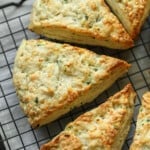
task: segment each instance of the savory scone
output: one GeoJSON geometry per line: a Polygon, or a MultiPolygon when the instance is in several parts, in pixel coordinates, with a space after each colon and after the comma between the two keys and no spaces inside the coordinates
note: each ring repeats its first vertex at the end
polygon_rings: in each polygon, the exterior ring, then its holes
{"type": "Polygon", "coordinates": [[[144,24],[145,20],[148,16],[150,12],[150,0],[106,0],[106,1],[112,9],[113,11],[120,20],[132,38],[133,39],[135,39],[138,35],[143,24],[144,24]]]}
{"type": "Polygon", "coordinates": [[[131,145],[130,150],[150,150],[150,92],[146,92],[143,96],[142,102],[142,106],[140,108],[138,116],[136,125],[136,129],[134,137],[133,142],[131,145]]]}
{"type": "Polygon", "coordinates": [[[43,40],[30,40],[26,41],[24,40],[21,45],[17,53],[15,60],[13,76],[14,85],[15,85],[17,93],[20,99],[20,104],[24,111],[27,115],[29,117],[29,121],[33,127],[37,127],[52,121],[56,119],[60,116],[66,113],[75,107],[80,106],[80,105],[91,101],[111,85],[122,75],[127,72],[130,65],[126,62],[118,59],[102,55],[98,55],[93,52],[66,44],[60,44],[43,40]]]}
{"type": "Polygon", "coordinates": [[[116,16],[113,15],[108,7],[103,0],[36,0],[33,7],[29,29],[37,33],[45,36],[52,39],[55,39],[67,42],[83,44],[90,45],[98,45],[111,48],[118,49],[125,49],[129,48],[133,46],[133,41],[129,35],[118,20],[116,16]]]}
{"type": "Polygon", "coordinates": [[[85,113],[77,118],[76,120],[68,124],[64,130],[57,136],[49,142],[45,144],[41,147],[41,150],[121,150],[123,144],[128,133],[130,126],[131,119],[133,114],[134,106],[135,93],[132,88],[132,87],[129,83],[125,88],[111,97],[105,102],[94,109],[85,113]]]}

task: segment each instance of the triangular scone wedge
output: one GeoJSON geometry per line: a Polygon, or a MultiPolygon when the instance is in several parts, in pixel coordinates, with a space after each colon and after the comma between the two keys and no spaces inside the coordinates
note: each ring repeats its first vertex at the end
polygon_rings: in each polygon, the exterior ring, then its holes
{"type": "Polygon", "coordinates": [[[118,49],[125,49],[129,48],[133,46],[133,42],[131,38],[122,25],[118,20],[116,16],[113,15],[108,7],[103,0],[47,0],[49,1],[43,0],[36,0],[33,7],[29,29],[39,34],[43,35],[52,39],[55,39],[67,42],[83,44],[90,45],[98,45],[111,48],[118,49]]]}
{"type": "Polygon", "coordinates": [[[106,1],[112,9],[113,11],[120,20],[132,38],[133,39],[135,39],[138,35],[143,24],[144,24],[145,20],[148,16],[150,12],[150,0],[106,0],[106,1]]]}
{"type": "Polygon", "coordinates": [[[91,101],[111,85],[122,75],[127,72],[130,65],[125,61],[103,55],[99,55],[95,53],[88,50],[76,47],[66,44],[60,44],[43,40],[32,40],[26,41],[24,40],[21,45],[17,53],[14,66],[14,73],[13,78],[17,93],[20,99],[21,106],[29,118],[29,121],[33,127],[40,126],[56,119],[60,116],[66,113],[75,107],[80,105],[91,101]]]}
{"type": "Polygon", "coordinates": [[[133,139],[133,143],[131,145],[130,150],[150,150],[150,92],[146,92],[143,96],[142,102],[142,106],[140,107],[138,116],[136,125],[136,129],[135,134],[133,139]]]}
{"type": "Polygon", "coordinates": [[[133,114],[134,106],[135,93],[132,88],[132,87],[129,83],[124,89],[114,95],[115,96],[110,97],[107,101],[100,105],[96,108],[92,110],[87,112],[80,116],[74,121],[67,125],[64,131],[63,131],[57,136],[48,143],[43,145],[40,150],[96,150],[121,150],[123,144],[128,133],[130,126],[130,122],[133,114]]]}

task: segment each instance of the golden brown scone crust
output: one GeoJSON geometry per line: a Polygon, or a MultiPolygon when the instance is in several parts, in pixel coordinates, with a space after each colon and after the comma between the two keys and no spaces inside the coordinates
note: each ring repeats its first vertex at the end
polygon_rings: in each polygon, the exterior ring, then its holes
{"type": "Polygon", "coordinates": [[[73,135],[69,133],[63,133],[61,134],[54,139],[52,143],[44,144],[42,148],[40,149],[45,150],[82,150],[82,144],[78,138],[73,135]]]}
{"type": "Polygon", "coordinates": [[[130,84],[128,84],[125,88],[111,97],[105,102],[94,109],[85,113],[77,118],[76,120],[68,124],[64,130],[51,141],[45,144],[41,147],[41,150],[69,150],[68,147],[71,146],[73,150],[74,150],[78,147],[79,150],[113,150],[121,150],[122,146],[127,135],[130,127],[130,122],[133,114],[134,106],[135,93],[130,84]]]}
{"type": "Polygon", "coordinates": [[[132,38],[133,39],[135,39],[138,35],[140,32],[141,28],[144,23],[146,18],[147,18],[150,13],[150,0],[117,0],[106,0],[106,1],[112,9],[116,15],[120,20],[123,24],[126,29],[132,38]]]}
{"type": "Polygon", "coordinates": [[[133,46],[133,42],[130,36],[125,30],[122,25],[118,20],[116,16],[113,15],[108,7],[103,0],[71,0],[73,1],[51,0],[47,1],[43,0],[36,0],[34,4],[31,16],[30,22],[29,29],[37,33],[45,36],[49,38],[72,43],[76,43],[90,45],[98,45],[115,49],[127,49],[133,46]]]}
{"type": "Polygon", "coordinates": [[[91,101],[95,98],[101,93],[109,87],[121,76],[128,71],[130,65],[126,62],[118,59],[103,55],[99,55],[89,50],[73,46],[66,44],[59,44],[54,42],[50,42],[43,40],[24,40],[21,44],[16,56],[15,61],[13,75],[13,79],[17,94],[20,100],[20,104],[29,119],[30,124],[34,127],[40,126],[44,124],[48,123],[56,119],[62,115],[68,112],[75,107],[77,107],[83,104],[91,101]]]}
{"type": "Polygon", "coordinates": [[[138,116],[136,125],[136,129],[134,137],[133,142],[131,145],[130,150],[149,150],[150,148],[150,92],[146,92],[143,96],[142,101],[142,106],[140,107],[138,116]]]}

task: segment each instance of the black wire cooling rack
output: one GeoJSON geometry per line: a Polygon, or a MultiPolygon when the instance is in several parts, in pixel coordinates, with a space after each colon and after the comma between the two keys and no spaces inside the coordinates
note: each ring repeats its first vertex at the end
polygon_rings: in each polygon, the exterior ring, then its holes
{"type": "Polygon", "coordinates": [[[0,143],[0,150],[25,150],[23,149],[31,150],[35,150],[39,149],[40,145],[48,141],[58,134],[61,130],[62,131],[67,123],[73,120],[79,115],[86,111],[91,109],[95,107],[106,100],[110,96],[121,89],[125,85],[130,82],[134,88],[137,93],[137,97],[135,107],[134,115],[132,121],[131,128],[123,148],[123,150],[128,150],[133,136],[136,124],[136,119],[139,107],[141,104],[140,100],[144,92],[150,90],[150,17],[146,20],[145,24],[142,29],[141,33],[136,41],[135,46],[131,49],[124,51],[119,51],[109,50],[105,48],[95,47],[86,47],[98,53],[101,53],[122,59],[128,61],[132,66],[128,73],[117,81],[113,86],[106,91],[97,98],[91,103],[75,109],[52,123],[35,130],[36,129],[32,129],[28,122],[26,117],[19,106],[18,100],[16,96],[15,90],[13,86],[12,79],[12,72],[15,55],[19,45],[23,39],[39,38],[39,36],[29,31],[27,27],[29,23],[29,19],[31,8],[32,8],[33,0],[29,0],[21,2],[19,0],[14,3],[8,4],[3,4],[3,6],[0,6],[0,136],[1,134],[0,143]],[[5,146],[4,149],[3,142],[5,146]]]}

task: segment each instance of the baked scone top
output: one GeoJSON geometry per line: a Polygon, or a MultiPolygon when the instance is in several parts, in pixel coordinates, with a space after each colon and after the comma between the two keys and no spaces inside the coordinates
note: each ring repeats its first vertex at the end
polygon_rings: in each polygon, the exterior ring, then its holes
{"type": "MultiPolygon", "coordinates": [[[[76,98],[81,96],[92,88],[92,86],[98,84],[103,83],[103,80],[106,80],[112,76],[110,83],[119,75],[125,73],[128,69],[130,65],[126,62],[118,59],[102,55],[99,55],[88,50],[80,48],[66,44],[60,44],[43,40],[30,40],[26,41],[24,40],[21,45],[17,53],[15,61],[13,78],[17,93],[19,97],[21,106],[27,115],[32,126],[36,126],[42,124],[43,120],[44,119],[55,111],[63,109],[76,100],[76,98]],[[114,71],[115,69],[115,74],[110,74],[114,71]]],[[[106,86],[105,84],[101,86],[106,86]]]]}
{"type": "Polygon", "coordinates": [[[100,29],[104,35],[101,36],[108,36],[111,34],[115,34],[119,32],[120,28],[115,29],[113,22],[116,22],[116,18],[110,13],[109,14],[109,9],[105,4],[103,0],[92,0],[94,1],[88,0],[47,0],[38,0],[35,6],[37,8],[36,9],[33,22],[35,21],[37,24],[41,24],[48,21],[55,24],[67,26],[72,27],[78,27],[80,28],[94,30],[99,32],[100,29]]]}
{"type": "Polygon", "coordinates": [[[131,36],[133,40],[134,39],[137,38],[138,35],[145,20],[148,16],[150,13],[150,0],[116,0],[110,1],[112,0],[106,0],[115,13],[119,18],[121,22],[122,22],[124,26],[131,36]]]}
{"type": "MultiPolygon", "coordinates": [[[[49,35],[47,30],[51,30],[51,27],[54,27],[54,30],[60,27],[62,31],[63,29],[67,31],[65,32],[72,32],[72,34],[76,34],[77,33],[82,37],[82,35],[87,35],[85,36],[90,37],[98,39],[103,41],[104,39],[104,43],[103,44],[108,41],[115,42],[118,42],[118,46],[121,42],[123,44],[121,49],[129,48],[129,47],[133,46],[133,42],[132,40],[121,24],[118,20],[116,16],[112,14],[109,8],[105,3],[104,0],[50,0],[36,0],[32,11],[31,20],[29,27],[32,30],[38,32],[38,26],[39,28],[39,33],[43,34],[51,38],[52,36],[56,34],[55,32],[49,35]]],[[[108,42],[108,47],[112,48],[111,47],[108,42]]],[[[66,40],[64,34],[64,41],[66,40]]],[[[59,39],[60,38],[56,36],[56,40],[57,38],[59,39]]],[[[61,30],[60,33],[61,35],[61,30]]]]}
{"type": "Polygon", "coordinates": [[[130,150],[149,150],[150,148],[150,92],[146,92],[143,96],[142,101],[142,105],[139,110],[139,114],[137,119],[135,135],[133,140],[133,144],[132,142],[130,150]]]}
{"type": "Polygon", "coordinates": [[[51,141],[46,144],[42,146],[41,150],[69,150],[70,147],[73,150],[88,150],[86,149],[93,150],[121,150],[121,148],[127,135],[128,131],[130,127],[130,122],[132,117],[134,105],[135,95],[135,93],[132,88],[130,84],[128,84],[124,89],[108,99],[107,101],[100,105],[96,108],[90,111],[85,113],[77,118],[76,120],[69,124],[67,126],[63,132],[62,132],[51,141]]]}

